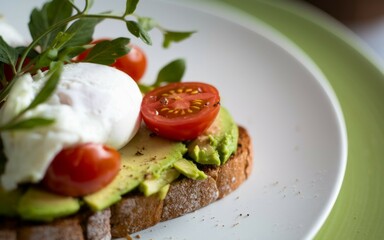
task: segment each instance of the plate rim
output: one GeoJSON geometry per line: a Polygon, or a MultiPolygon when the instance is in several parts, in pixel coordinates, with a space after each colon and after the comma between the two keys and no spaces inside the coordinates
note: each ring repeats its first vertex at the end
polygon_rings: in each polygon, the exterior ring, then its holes
{"type": "MultiPolygon", "coordinates": [[[[304,3],[282,2],[269,2],[261,0],[256,0],[252,4],[245,1],[223,0],[226,2],[271,25],[298,44],[327,74],[331,74],[331,83],[338,86],[337,94],[342,96],[343,106],[347,105],[348,112],[346,116],[347,126],[350,131],[351,138],[349,143],[356,148],[349,157],[346,175],[348,180],[343,183],[342,190],[336,205],[326,222],[314,239],[345,238],[353,238],[376,239],[383,236],[384,230],[380,224],[384,219],[383,211],[377,211],[384,208],[384,202],[379,200],[384,196],[384,190],[381,186],[382,178],[382,172],[384,168],[383,159],[378,157],[383,155],[382,143],[384,143],[383,128],[377,126],[369,130],[368,134],[372,135],[370,139],[360,131],[352,129],[369,125],[384,121],[384,111],[378,107],[384,99],[383,94],[379,95],[384,89],[384,65],[378,55],[354,33],[328,15],[315,8],[304,3]],[[372,108],[375,113],[370,112],[368,117],[363,119],[371,122],[353,120],[360,117],[356,113],[352,113],[350,104],[344,101],[353,100],[350,95],[361,93],[357,92],[347,93],[339,88],[342,81],[336,78],[351,77],[355,85],[361,87],[365,85],[380,87],[374,91],[374,95],[358,96],[356,101],[360,101],[364,104],[379,105],[372,108]],[[333,50],[323,52],[339,61],[345,61],[351,64],[361,64],[353,70],[348,75],[344,75],[347,68],[346,64],[337,72],[328,62],[324,56],[314,49],[317,44],[323,44],[319,40],[313,37],[299,35],[305,33],[296,29],[310,27],[315,32],[319,32],[326,36],[331,36],[328,42],[333,50]],[[285,23],[278,22],[275,17],[264,15],[262,11],[272,14],[284,15],[279,20],[285,23]],[[368,141],[372,140],[375,134],[375,141],[381,145],[368,145],[368,141]],[[346,56],[342,56],[335,51],[335,47],[339,47],[346,56]],[[362,171],[372,171],[366,177],[360,176],[362,171]],[[259,6],[261,10],[252,10],[251,7],[259,6]],[[354,75],[360,76],[364,81],[357,80],[354,75]],[[378,133],[372,132],[374,128],[378,133]],[[371,192],[365,189],[372,189],[371,192]],[[364,154],[359,151],[363,150],[364,154]]],[[[359,111],[358,106],[355,111],[359,111]]]]}
{"type": "Polygon", "coordinates": [[[225,19],[246,28],[251,31],[261,35],[283,49],[289,54],[300,62],[311,74],[315,76],[317,83],[319,83],[332,103],[333,109],[336,115],[339,127],[342,144],[340,160],[342,167],[332,192],[332,196],[329,200],[327,207],[320,215],[315,225],[309,232],[305,239],[310,239],[314,238],[323,225],[330,214],[341,190],[346,170],[348,155],[348,137],[346,124],[344,114],[336,93],[323,72],[306,52],[301,49],[297,44],[288,37],[283,34],[277,29],[263,21],[235,7],[225,3],[217,1],[187,0],[160,0],[163,2],[179,5],[185,7],[189,7],[206,14],[211,15],[225,19]]]}

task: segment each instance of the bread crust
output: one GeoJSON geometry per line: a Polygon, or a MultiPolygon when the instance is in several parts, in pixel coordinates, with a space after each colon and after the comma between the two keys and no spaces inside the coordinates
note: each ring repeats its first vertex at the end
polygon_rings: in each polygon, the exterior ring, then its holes
{"type": "Polygon", "coordinates": [[[84,212],[48,223],[32,223],[6,218],[0,218],[0,240],[43,240],[47,239],[54,240],[93,240],[117,238],[123,237],[130,239],[129,235],[133,233],[150,227],[160,222],[175,218],[197,210],[206,206],[226,196],[240,186],[251,174],[253,162],[253,152],[251,139],[246,129],[240,126],[239,129],[239,140],[237,150],[224,165],[217,167],[204,167],[203,170],[209,177],[204,180],[192,180],[187,178],[183,178],[172,183],[165,199],[161,200],[156,196],[146,197],[137,193],[131,193],[123,197],[123,199],[109,208],[97,213],[84,212]]]}

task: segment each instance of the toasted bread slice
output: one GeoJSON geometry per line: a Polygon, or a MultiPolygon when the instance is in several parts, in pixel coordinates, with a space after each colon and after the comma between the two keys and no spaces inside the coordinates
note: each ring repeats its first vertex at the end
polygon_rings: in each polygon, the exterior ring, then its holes
{"type": "Polygon", "coordinates": [[[253,161],[253,154],[252,143],[249,134],[243,127],[239,127],[239,140],[237,150],[224,165],[219,167],[205,166],[203,169],[208,176],[205,180],[192,180],[187,178],[183,178],[172,183],[164,200],[161,200],[156,196],[145,197],[138,193],[132,193],[125,196],[121,201],[107,209],[96,213],[84,212],[68,217],[60,219],[47,223],[33,223],[6,218],[0,219],[0,240],[86,240],[95,240],[125,237],[129,239],[129,235],[136,232],[150,227],[160,222],[181,216],[204,207],[219,199],[224,197],[239,187],[251,174],[253,161]]]}

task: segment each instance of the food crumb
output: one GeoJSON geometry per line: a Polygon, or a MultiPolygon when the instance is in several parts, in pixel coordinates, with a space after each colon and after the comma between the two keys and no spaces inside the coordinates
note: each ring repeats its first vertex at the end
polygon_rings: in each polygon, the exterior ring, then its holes
{"type": "Polygon", "coordinates": [[[126,240],[132,240],[131,236],[128,235],[126,238],[126,240]]]}
{"type": "Polygon", "coordinates": [[[140,239],[141,237],[139,234],[135,236],[136,239],[140,239]]]}
{"type": "Polygon", "coordinates": [[[274,186],[275,186],[279,184],[279,181],[277,181],[271,184],[274,186]]]}
{"type": "Polygon", "coordinates": [[[238,223],[236,223],[231,226],[234,227],[240,224],[238,223]]]}

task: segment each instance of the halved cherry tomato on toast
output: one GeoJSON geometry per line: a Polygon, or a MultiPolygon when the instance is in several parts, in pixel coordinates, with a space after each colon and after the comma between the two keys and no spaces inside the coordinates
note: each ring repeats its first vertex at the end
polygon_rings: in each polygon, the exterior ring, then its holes
{"type": "MultiPolygon", "coordinates": [[[[116,68],[126,73],[137,82],[141,79],[145,72],[147,67],[147,60],[146,55],[142,49],[135,45],[130,45],[131,51],[130,49],[129,53],[117,59],[111,66],[116,68]]],[[[76,60],[81,62],[85,59],[91,50],[89,49],[78,55],[76,60]]],[[[99,39],[92,42],[94,44],[98,43],[102,41],[109,40],[107,39],[99,39]]]]}
{"type": "Polygon", "coordinates": [[[179,83],[172,83],[155,89],[147,93],[144,97],[142,102],[141,111],[142,116],[145,123],[149,129],[160,136],[175,140],[181,140],[181,141],[194,139],[210,126],[218,114],[220,107],[220,98],[218,90],[213,86],[205,83],[197,82],[181,82],[179,83]]]}
{"type": "Polygon", "coordinates": [[[120,168],[120,155],[116,150],[101,144],[91,143],[86,143],[63,149],[63,150],[58,153],[50,165],[42,182],[44,186],[48,188],[51,191],[62,195],[75,197],[82,196],[95,192],[105,186],[112,181],[117,174],[120,168]]]}

